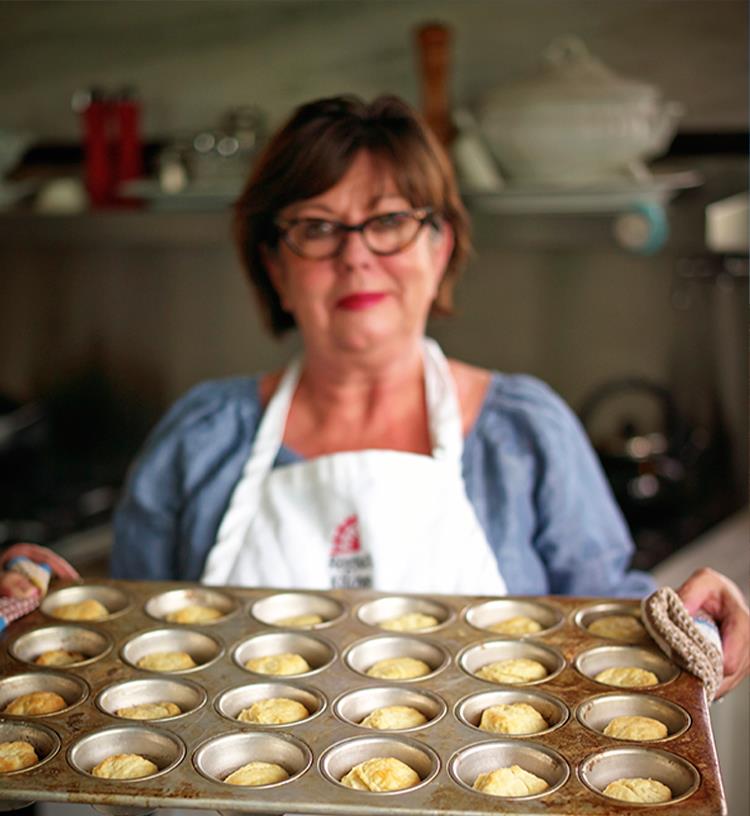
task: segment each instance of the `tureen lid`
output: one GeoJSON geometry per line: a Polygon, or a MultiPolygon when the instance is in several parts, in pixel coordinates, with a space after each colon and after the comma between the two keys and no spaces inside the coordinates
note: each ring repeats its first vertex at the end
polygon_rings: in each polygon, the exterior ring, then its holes
{"type": "Polygon", "coordinates": [[[660,97],[659,90],[651,84],[625,78],[619,75],[590,53],[584,42],[575,36],[554,39],[544,52],[539,65],[528,75],[495,88],[485,97],[485,113],[491,108],[530,104],[561,105],[588,103],[595,104],[605,103],[636,104],[654,101],[660,97]]]}

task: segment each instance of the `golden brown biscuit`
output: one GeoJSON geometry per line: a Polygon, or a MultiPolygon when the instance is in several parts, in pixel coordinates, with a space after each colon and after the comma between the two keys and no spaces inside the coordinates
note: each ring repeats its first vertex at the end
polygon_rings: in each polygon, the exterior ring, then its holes
{"type": "Polygon", "coordinates": [[[62,649],[54,649],[43,652],[36,657],[34,661],[35,665],[48,666],[61,666],[84,661],[86,658],[83,654],[62,649]]]}
{"type": "Polygon", "coordinates": [[[273,621],[274,625],[295,628],[308,628],[324,622],[322,616],[316,613],[310,613],[286,617],[273,621]]]}
{"type": "Polygon", "coordinates": [[[288,675],[299,674],[311,671],[311,668],[305,658],[298,654],[292,653],[282,653],[274,655],[269,655],[248,659],[244,666],[251,671],[263,674],[276,675],[288,675]]]}
{"type": "Polygon", "coordinates": [[[225,783],[244,786],[257,786],[273,784],[283,781],[289,778],[288,772],[278,764],[260,761],[252,761],[235,770],[224,779],[225,783]]]}
{"type": "Polygon", "coordinates": [[[244,722],[262,724],[282,724],[296,722],[310,717],[310,711],[299,701],[287,698],[269,698],[254,702],[250,707],[241,710],[237,716],[237,720],[244,722]]]}
{"type": "Polygon", "coordinates": [[[419,612],[412,612],[378,622],[379,627],[386,630],[393,631],[417,631],[427,629],[438,625],[439,622],[437,618],[431,615],[419,612]]]}
{"type": "Polygon", "coordinates": [[[367,669],[366,674],[372,677],[395,680],[409,679],[426,675],[431,672],[430,666],[425,662],[419,659],[408,657],[397,657],[393,658],[389,658],[378,661],[367,669]]]}
{"type": "Polygon", "coordinates": [[[604,729],[604,735],[619,739],[638,741],[645,741],[661,739],[665,738],[668,734],[667,726],[660,721],[649,717],[633,715],[624,715],[613,718],[604,729]]]}
{"type": "Polygon", "coordinates": [[[98,777],[114,779],[125,779],[146,777],[158,772],[158,765],[140,755],[129,753],[111,755],[100,762],[92,768],[91,774],[98,777]]]}
{"type": "Polygon", "coordinates": [[[103,620],[109,617],[109,610],[101,603],[95,599],[88,599],[83,601],[69,604],[65,604],[58,606],[51,610],[50,615],[53,617],[64,620],[83,621],[85,620],[90,621],[103,620]]]}
{"type": "Polygon", "coordinates": [[[182,624],[197,624],[211,622],[223,617],[223,613],[216,608],[200,605],[189,605],[179,609],[168,613],[165,617],[165,621],[182,624]]]}
{"type": "Polygon", "coordinates": [[[156,671],[171,672],[192,668],[198,665],[189,654],[183,651],[176,651],[174,652],[155,652],[145,655],[138,660],[136,665],[140,668],[156,671]]]}
{"type": "Polygon", "coordinates": [[[375,709],[360,722],[361,726],[382,730],[390,730],[412,728],[423,724],[428,721],[423,713],[410,706],[393,705],[375,709]]]}
{"type": "Polygon", "coordinates": [[[546,730],[550,726],[542,715],[532,706],[526,703],[518,703],[493,705],[482,712],[479,728],[489,732],[509,734],[530,734],[546,730]]]}
{"type": "Polygon", "coordinates": [[[513,658],[494,662],[484,665],[475,673],[477,677],[496,683],[509,684],[520,684],[527,683],[541,679],[549,675],[546,667],[538,661],[526,658],[513,658]]]}
{"type": "Polygon", "coordinates": [[[514,797],[534,795],[542,792],[548,788],[549,784],[543,779],[525,770],[516,764],[509,767],[498,768],[490,772],[479,774],[473,784],[473,788],[481,792],[497,796],[514,797]]]}
{"type": "Polygon", "coordinates": [[[501,634],[513,636],[520,636],[535,633],[541,631],[543,627],[539,622],[527,616],[521,615],[508,618],[491,624],[485,628],[490,631],[501,634]]]}
{"type": "Polygon", "coordinates": [[[631,667],[619,666],[608,668],[598,673],[594,678],[596,681],[610,685],[621,687],[642,687],[654,685],[659,683],[659,679],[653,672],[637,667],[631,667]]]}
{"type": "Polygon", "coordinates": [[[37,716],[52,713],[66,708],[67,704],[64,698],[55,692],[40,691],[22,695],[14,699],[4,708],[3,713],[15,715],[30,716],[37,716]]]}
{"type": "Polygon", "coordinates": [[[381,792],[405,789],[419,784],[421,780],[418,774],[409,766],[397,758],[391,757],[375,757],[358,764],[351,769],[341,780],[342,784],[354,789],[381,792]]]}
{"type": "Polygon", "coordinates": [[[139,720],[160,719],[180,715],[182,712],[179,706],[172,702],[159,702],[155,703],[144,703],[118,709],[115,712],[116,715],[123,718],[139,720]]]}
{"type": "Polygon", "coordinates": [[[25,741],[12,741],[8,742],[0,742],[0,773],[5,773],[24,769],[32,766],[38,763],[39,759],[33,745],[25,741]]]}
{"type": "Polygon", "coordinates": [[[598,618],[591,623],[587,628],[590,633],[597,636],[629,642],[636,642],[647,638],[647,634],[644,626],[635,616],[627,615],[609,615],[598,618]]]}
{"type": "Polygon", "coordinates": [[[604,795],[624,801],[642,803],[657,803],[670,801],[672,797],[672,792],[670,788],[657,780],[649,778],[639,778],[621,778],[609,783],[603,791],[604,795]]]}

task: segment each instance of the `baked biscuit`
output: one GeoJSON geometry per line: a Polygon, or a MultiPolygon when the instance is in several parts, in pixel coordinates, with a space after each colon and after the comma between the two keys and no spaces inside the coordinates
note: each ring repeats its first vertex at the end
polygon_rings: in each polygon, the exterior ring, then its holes
{"type": "Polygon", "coordinates": [[[424,714],[411,706],[403,706],[395,705],[376,708],[360,722],[360,726],[381,730],[390,730],[412,728],[423,724],[428,721],[424,714]]]}
{"type": "Polygon", "coordinates": [[[519,636],[536,633],[542,630],[542,625],[537,621],[527,616],[521,615],[517,615],[491,624],[484,628],[495,633],[513,636],[519,636]]]}
{"type": "Polygon", "coordinates": [[[25,741],[12,741],[8,742],[0,742],[0,773],[6,773],[23,769],[28,768],[38,763],[39,759],[33,745],[25,741]]]}
{"type": "Polygon", "coordinates": [[[498,768],[490,772],[479,774],[473,784],[473,788],[481,792],[497,796],[514,797],[534,795],[542,792],[549,788],[549,784],[543,779],[525,770],[516,764],[509,767],[498,768]]]}
{"type": "Polygon", "coordinates": [[[510,734],[531,734],[546,730],[550,726],[542,715],[532,706],[526,703],[518,703],[493,705],[482,712],[479,728],[487,732],[510,734]]]}
{"type": "Polygon", "coordinates": [[[44,666],[61,666],[84,661],[87,657],[77,652],[73,652],[63,649],[53,649],[41,653],[34,659],[34,664],[44,666]]]}
{"type": "Polygon", "coordinates": [[[397,657],[393,658],[389,658],[378,661],[367,669],[366,674],[372,677],[384,679],[396,680],[409,679],[426,675],[431,672],[430,666],[422,660],[410,657],[397,657]]]}
{"type": "Polygon", "coordinates": [[[182,713],[180,708],[174,702],[166,702],[148,703],[144,703],[118,709],[115,712],[116,716],[129,719],[142,720],[158,719],[176,716],[182,713]]]}
{"type": "Polygon", "coordinates": [[[508,684],[520,684],[527,683],[541,679],[548,675],[548,671],[545,666],[538,661],[526,658],[514,658],[494,662],[484,665],[475,673],[477,677],[497,683],[508,684]]]}
{"type": "Polygon", "coordinates": [[[150,670],[168,672],[183,670],[195,667],[197,664],[189,654],[183,651],[176,651],[172,652],[154,652],[143,656],[136,663],[137,667],[150,670]]]}
{"type": "Polygon", "coordinates": [[[309,628],[313,626],[324,622],[322,616],[316,613],[307,613],[278,619],[273,622],[275,626],[281,626],[293,628],[309,628]]]}
{"type": "Polygon", "coordinates": [[[621,687],[641,687],[655,685],[659,683],[659,679],[655,674],[648,670],[637,667],[631,667],[620,666],[608,668],[598,673],[594,678],[596,681],[610,685],[621,687]]]}
{"type": "Polygon", "coordinates": [[[420,612],[412,612],[378,622],[379,627],[386,630],[393,631],[417,631],[427,629],[438,625],[439,622],[437,618],[431,615],[420,612]]]}
{"type": "Polygon", "coordinates": [[[409,766],[397,758],[391,757],[375,757],[358,764],[340,779],[342,784],[351,788],[376,792],[381,792],[405,789],[419,784],[421,780],[418,774],[409,766]]]}
{"type": "Polygon", "coordinates": [[[257,786],[273,784],[283,781],[289,778],[288,772],[278,764],[260,761],[251,761],[234,771],[224,779],[225,783],[244,786],[257,786]]]}
{"type": "Polygon", "coordinates": [[[310,716],[309,710],[299,701],[283,697],[281,698],[270,698],[256,701],[249,707],[241,710],[237,716],[237,720],[244,722],[260,724],[283,724],[295,722],[306,719],[310,716]]]}
{"type": "Polygon", "coordinates": [[[31,716],[37,716],[52,713],[66,708],[67,704],[64,698],[56,692],[39,691],[28,694],[22,695],[14,699],[3,709],[3,713],[12,715],[31,716]]]}
{"type": "Polygon", "coordinates": [[[668,735],[668,728],[663,722],[649,717],[633,715],[624,715],[613,718],[604,729],[604,735],[619,739],[638,741],[645,741],[663,739],[668,735]]]}
{"type": "Polygon", "coordinates": [[[658,803],[670,801],[672,797],[672,792],[670,788],[657,780],[649,778],[639,778],[621,778],[609,783],[603,791],[604,795],[624,801],[640,803],[658,803]]]}
{"type": "Polygon", "coordinates": [[[103,620],[109,617],[109,610],[101,603],[95,599],[87,599],[83,601],[69,604],[64,604],[56,607],[50,611],[50,615],[58,619],[77,621],[90,621],[103,620]]]}
{"type": "Polygon", "coordinates": [[[244,664],[247,669],[257,673],[273,675],[288,675],[299,674],[311,671],[311,668],[305,658],[298,654],[294,653],[282,653],[274,655],[268,655],[249,659],[244,664]]]}
{"type": "Polygon", "coordinates": [[[633,615],[609,615],[598,618],[591,623],[587,628],[590,633],[594,635],[622,641],[631,642],[647,639],[647,632],[642,623],[633,615]]]}
{"type": "Polygon", "coordinates": [[[100,762],[92,768],[91,774],[98,777],[114,779],[126,779],[146,777],[158,772],[159,768],[155,763],[138,754],[117,754],[111,755],[100,762]]]}
{"type": "Polygon", "coordinates": [[[215,608],[202,605],[189,605],[180,609],[167,613],[165,620],[169,622],[184,624],[197,624],[211,622],[223,617],[223,613],[215,608]]]}

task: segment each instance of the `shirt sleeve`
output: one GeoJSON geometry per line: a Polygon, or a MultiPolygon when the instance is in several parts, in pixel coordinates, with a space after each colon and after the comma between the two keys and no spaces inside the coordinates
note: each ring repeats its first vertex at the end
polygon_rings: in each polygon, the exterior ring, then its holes
{"type": "Polygon", "coordinates": [[[634,552],[634,545],[626,524],[607,482],[597,457],[578,419],[564,402],[550,389],[539,381],[529,378],[538,398],[532,421],[536,426],[537,453],[540,467],[534,500],[537,510],[537,523],[533,544],[546,566],[551,592],[556,594],[643,597],[655,588],[655,583],[649,574],[628,569],[634,552]]]}

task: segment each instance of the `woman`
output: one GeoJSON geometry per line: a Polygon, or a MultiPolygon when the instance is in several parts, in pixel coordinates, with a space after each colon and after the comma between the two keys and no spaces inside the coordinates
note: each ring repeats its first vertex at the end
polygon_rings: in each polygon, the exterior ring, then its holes
{"type": "Polygon", "coordinates": [[[367,105],[352,97],[321,100],[301,107],[267,146],[236,208],[236,235],[243,261],[271,330],[276,336],[296,327],[305,353],[282,373],[202,384],[177,403],[158,426],[133,470],[116,521],[113,574],[120,578],[201,580],[207,583],[319,588],[369,586],[388,591],[511,594],[645,595],[654,585],[646,574],[627,571],[633,546],[588,442],[572,413],[547,387],[530,377],[501,375],[449,360],[423,335],[430,310],[449,313],[453,286],[469,247],[467,221],[446,155],[407,105],[390,96],[367,105]]]}

